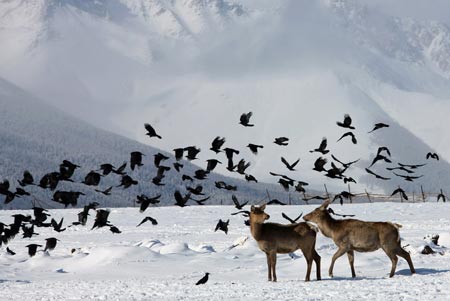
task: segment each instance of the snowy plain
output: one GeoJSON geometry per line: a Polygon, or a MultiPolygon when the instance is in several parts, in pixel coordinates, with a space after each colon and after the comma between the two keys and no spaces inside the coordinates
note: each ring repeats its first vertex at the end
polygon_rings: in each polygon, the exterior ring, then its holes
{"type": "MultiPolygon", "coordinates": [[[[122,234],[113,234],[106,228],[90,230],[95,216],[92,211],[86,226],[73,226],[58,234],[49,228],[37,228],[38,236],[23,239],[18,235],[8,246],[17,253],[14,257],[7,254],[3,245],[0,250],[0,286],[2,300],[78,300],[82,299],[109,300],[355,300],[448,300],[450,296],[450,219],[447,203],[374,203],[369,204],[348,204],[331,206],[336,213],[355,214],[355,218],[366,220],[391,221],[402,224],[401,230],[402,244],[411,254],[417,273],[411,276],[406,262],[400,258],[395,277],[389,278],[390,261],[382,251],[367,253],[356,253],[355,262],[357,277],[352,280],[347,259],[344,255],[335,263],[335,278],[329,278],[327,272],[331,258],[336,249],[333,242],[319,233],[316,248],[322,259],[322,281],[315,281],[315,267],[311,275],[312,282],[304,282],[306,264],[302,254],[298,252],[292,257],[280,253],[277,264],[278,283],[267,282],[267,271],[265,255],[258,248],[242,216],[230,214],[238,210],[229,206],[202,206],[149,208],[143,214],[136,208],[111,209],[109,220],[121,230],[122,234]],[[25,246],[31,243],[44,244],[47,237],[55,237],[60,240],[56,248],[48,254],[40,251],[32,259],[28,255],[25,246]],[[219,219],[231,221],[228,234],[213,230],[219,219]],[[146,216],[157,218],[158,226],[148,223],[135,227],[146,216]],[[427,243],[438,253],[431,255],[421,255],[421,251],[427,243]],[[435,234],[440,234],[439,246],[432,245],[426,237],[435,234]],[[211,273],[209,280],[205,285],[194,285],[207,272],[211,273]]],[[[266,211],[271,217],[269,221],[283,223],[288,222],[281,217],[282,211],[292,218],[312,210],[318,205],[268,206],[266,211]]],[[[50,215],[58,221],[63,216],[65,226],[76,220],[77,209],[50,210],[50,215]]],[[[12,213],[32,214],[32,211],[0,211],[0,220],[5,223],[12,222],[12,213]]]]}

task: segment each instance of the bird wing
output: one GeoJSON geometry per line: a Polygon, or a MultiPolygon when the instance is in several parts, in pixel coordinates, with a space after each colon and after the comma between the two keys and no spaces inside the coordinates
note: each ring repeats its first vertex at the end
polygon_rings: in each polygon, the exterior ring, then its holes
{"type": "Polygon", "coordinates": [[[293,220],[284,213],[282,213],[282,217],[284,218],[293,224],[296,222],[293,220]]]}

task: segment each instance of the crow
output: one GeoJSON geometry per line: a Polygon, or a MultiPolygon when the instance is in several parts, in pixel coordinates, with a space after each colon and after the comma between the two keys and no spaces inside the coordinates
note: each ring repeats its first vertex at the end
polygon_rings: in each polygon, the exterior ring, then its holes
{"type": "Polygon", "coordinates": [[[230,148],[226,148],[224,149],[227,159],[233,159],[234,154],[235,155],[238,155],[240,152],[237,150],[230,148]]]}
{"type": "Polygon", "coordinates": [[[6,249],[6,250],[8,254],[12,256],[16,255],[16,253],[10,249],[9,248],[8,246],[6,249]]]}
{"type": "Polygon", "coordinates": [[[38,247],[42,247],[42,245],[36,244],[30,244],[26,246],[28,249],[28,253],[30,257],[31,257],[35,256],[38,247]]]}
{"type": "Polygon", "coordinates": [[[70,205],[75,206],[77,205],[78,199],[80,195],[85,195],[85,194],[81,192],[67,191],[61,191],[57,190],[53,195],[53,201],[63,204],[66,207],[70,205]]]}
{"type": "Polygon", "coordinates": [[[110,226],[109,223],[108,219],[110,212],[109,210],[101,209],[97,209],[96,217],[94,223],[94,224],[91,229],[92,230],[95,228],[100,228],[106,226],[110,226]]]}
{"type": "Polygon", "coordinates": [[[352,124],[352,120],[349,114],[346,114],[345,113],[343,122],[336,122],[337,125],[341,127],[350,129],[354,129],[356,128],[351,125],[352,124]]]}
{"type": "Polygon", "coordinates": [[[205,284],[208,280],[208,275],[209,277],[210,273],[205,273],[205,276],[203,277],[199,280],[198,281],[196,284],[196,285],[205,284]]]}
{"type": "Polygon", "coordinates": [[[365,168],[366,172],[374,176],[378,179],[385,180],[390,180],[391,178],[381,176],[375,173],[369,169],[367,168],[365,168]]]}
{"type": "Polygon", "coordinates": [[[157,220],[149,216],[145,217],[136,227],[138,227],[142,225],[142,224],[146,222],[151,221],[152,225],[156,225],[158,224],[157,220]]]}
{"type": "Polygon", "coordinates": [[[194,178],[199,179],[197,180],[202,180],[206,179],[208,174],[209,174],[209,172],[201,169],[194,171],[194,178]]]}
{"type": "Polygon", "coordinates": [[[46,244],[45,247],[44,252],[48,250],[49,251],[53,250],[54,248],[55,250],[56,245],[59,240],[53,237],[45,239],[46,240],[46,244]]]}
{"type": "Polygon", "coordinates": [[[180,172],[180,171],[184,166],[183,164],[176,162],[174,162],[173,165],[174,169],[178,172],[180,172]]]}
{"type": "Polygon", "coordinates": [[[390,195],[393,196],[398,193],[400,193],[401,196],[406,200],[408,200],[408,198],[404,190],[399,187],[398,189],[394,190],[392,194],[390,195]]]}
{"type": "Polygon", "coordinates": [[[361,160],[359,159],[357,159],[357,160],[346,163],[344,163],[338,159],[333,155],[330,156],[334,159],[332,160],[334,160],[342,165],[345,169],[349,168],[352,164],[356,163],[361,160]]]}
{"type": "Polygon", "coordinates": [[[282,217],[284,218],[293,224],[297,223],[297,222],[301,217],[303,213],[300,214],[297,218],[293,219],[288,216],[284,213],[282,213],[282,217]]]}
{"type": "Polygon", "coordinates": [[[218,136],[212,141],[210,150],[214,151],[216,154],[222,151],[219,149],[222,147],[226,140],[225,138],[222,138],[218,136]]]}
{"type": "Polygon", "coordinates": [[[96,171],[102,171],[102,175],[107,176],[105,175],[109,175],[112,171],[113,172],[115,168],[114,167],[112,164],[107,163],[100,165],[100,166],[99,170],[96,171]]]}
{"type": "Polygon", "coordinates": [[[305,186],[309,185],[308,183],[300,181],[298,181],[296,186],[295,187],[295,191],[302,193],[305,193],[306,191],[303,186],[305,186]]]}
{"type": "Polygon", "coordinates": [[[165,154],[159,153],[158,153],[154,155],[154,166],[158,168],[160,167],[160,164],[161,162],[169,159],[169,157],[164,155],[165,154]]]}
{"type": "Polygon", "coordinates": [[[425,164],[408,164],[398,163],[399,166],[404,167],[411,169],[416,169],[420,167],[427,165],[425,164]]]}
{"type": "Polygon", "coordinates": [[[253,182],[258,183],[258,181],[253,175],[247,174],[245,176],[245,180],[248,182],[253,182]]]}
{"type": "Polygon", "coordinates": [[[194,179],[188,175],[183,174],[182,177],[182,181],[184,181],[188,180],[192,182],[193,180],[194,182],[194,179]]]}
{"type": "Polygon", "coordinates": [[[442,198],[442,200],[445,204],[446,200],[446,197],[443,193],[442,189],[441,188],[440,192],[437,197],[437,201],[438,203],[441,198],[442,198]]]}
{"type": "Polygon", "coordinates": [[[380,153],[384,151],[389,155],[387,156],[391,157],[391,153],[389,149],[387,147],[383,146],[384,147],[379,147],[377,151],[377,155],[378,155],[382,154],[380,153]]]}
{"type": "Polygon", "coordinates": [[[220,219],[217,224],[215,228],[215,231],[214,232],[218,231],[216,230],[220,230],[224,232],[225,232],[226,235],[228,231],[229,219],[225,222],[220,219]]]}
{"type": "Polygon", "coordinates": [[[320,172],[325,171],[324,166],[327,162],[327,159],[323,158],[324,157],[320,157],[315,161],[313,170],[320,172]]]}
{"type": "Polygon", "coordinates": [[[294,186],[294,181],[292,180],[287,180],[283,178],[280,178],[278,181],[278,183],[282,186],[285,191],[289,191],[289,186],[294,186]]]}
{"type": "Polygon", "coordinates": [[[244,113],[240,116],[240,120],[239,124],[240,124],[246,127],[252,127],[255,125],[249,123],[251,118],[253,114],[254,113],[250,112],[248,113],[244,113]]]}
{"type": "Polygon", "coordinates": [[[126,189],[132,186],[133,185],[137,185],[138,183],[139,182],[131,178],[131,176],[127,175],[123,175],[121,179],[121,184],[115,187],[123,187],[123,189],[126,189]]]}
{"type": "Polygon", "coordinates": [[[357,140],[355,136],[352,132],[347,132],[341,136],[337,141],[337,142],[344,138],[345,137],[350,136],[351,138],[351,140],[353,144],[357,144],[357,140]]]}
{"type": "Polygon", "coordinates": [[[438,154],[429,152],[428,154],[427,152],[426,159],[430,159],[431,158],[436,160],[439,161],[439,157],[438,154]]]}
{"type": "Polygon", "coordinates": [[[250,144],[247,145],[247,146],[253,154],[257,155],[258,153],[258,149],[261,148],[261,149],[265,147],[262,145],[258,145],[250,143],[250,144]]]}
{"type": "Polygon", "coordinates": [[[325,175],[326,176],[330,178],[337,179],[341,179],[345,176],[343,174],[345,171],[345,169],[341,169],[336,166],[332,161],[331,164],[331,168],[329,169],[325,175]]]}
{"type": "Polygon", "coordinates": [[[201,149],[196,147],[197,146],[187,146],[189,147],[185,147],[184,150],[187,151],[186,159],[188,159],[190,161],[197,159],[196,155],[199,153],[200,153],[201,149]]]}
{"type": "Polygon", "coordinates": [[[27,170],[25,171],[24,171],[22,180],[18,180],[18,182],[20,185],[20,186],[24,187],[28,185],[35,185],[34,183],[34,179],[31,173],[27,170]]]}
{"type": "Polygon", "coordinates": [[[85,177],[84,181],[82,181],[82,183],[88,186],[98,186],[100,182],[102,175],[94,171],[90,171],[85,177]]]}
{"type": "Polygon", "coordinates": [[[45,209],[40,207],[33,207],[34,220],[34,224],[39,227],[40,226],[42,226],[42,223],[46,221],[48,216],[51,214],[45,213],[49,211],[45,209]]]}
{"type": "Polygon", "coordinates": [[[396,170],[400,170],[408,173],[410,174],[415,172],[411,170],[410,170],[405,167],[397,166],[399,167],[389,168],[385,168],[390,171],[396,170]]]}
{"type": "Polygon", "coordinates": [[[313,150],[310,150],[310,153],[317,152],[319,152],[323,154],[327,154],[329,151],[330,150],[326,150],[327,146],[327,138],[323,137],[319,147],[313,150]]]}
{"type": "Polygon", "coordinates": [[[110,227],[110,231],[114,234],[118,234],[122,233],[116,226],[112,225],[108,226],[110,227]]]}
{"type": "Polygon", "coordinates": [[[285,137],[279,137],[274,139],[274,143],[281,146],[287,146],[288,144],[289,138],[285,137]]]}
{"type": "Polygon", "coordinates": [[[343,180],[345,184],[352,182],[356,184],[357,183],[356,180],[351,177],[344,177],[344,178],[343,180]]]}
{"type": "Polygon", "coordinates": [[[152,204],[156,204],[160,202],[159,198],[161,197],[161,194],[158,195],[154,197],[150,198],[143,194],[141,195],[139,195],[136,197],[137,199],[136,203],[140,204],[140,210],[139,210],[141,213],[145,211],[151,203],[152,204]]]}
{"type": "Polygon", "coordinates": [[[23,234],[23,238],[32,238],[33,235],[39,235],[39,234],[34,232],[34,225],[32,225],[29,227],[25,226],[25,224],[23,224],[21,228],[22,228],[23,234]]]}
{"type": "Polygon", "coordinates": [[[95,189],[96,192],[101,193],[107,196],[111,195],[112,186],[108,188],[102,191],[103,190],[99,190],[95,189]]]}
{"type": "Polygon", "coordinates": [[[286,205],[286,203],[284,203],[276,199],[274,199],[270,200],[267,204],[268,205],[286,205]]]}
{"type": "Polygon", "coordinates": [[[174,149],[173,149],[176,161],[179,161],[183,158],[184,154],[184,148],[176,148],[174,149]]]}
{"type": "Polygon", "coordinates": [[[235,191],[237,190],[237,186],[229,185],[227,184],[223,181],[216,181],[215,184],[216,188],[221,189],[223,189],[231,191],[235,191]]]}
{"type": "Polygon", "coordinates": [[[419,176],[418,176],[402,175],[398,174],[394,172],[393,172],[396,176],[401,177],[405,179],[405,181],[413,182],[413,180],[423,177],[423,175],[419,176]]]}
{"type": "Polygon", "coordinates": [[[200,185],[197,185],[195,188],[188,186],[187,185],[186,190],[190,192],[191,194],[196,195],[204,195],[204,193],[202,193],[203,189],[204,188],[200,185]]]}
{"type": "Polygon", "coordinates": [[[143,166],[142,161],[142,156],[146,156],[144,154],[138,151],[133,151],[135,152],[131,152],[130,157],[130,167],[133,172],[136,166],[138,167],[143,166]]]}
{"type": "Polygon", "coordinates": [[[42,177],[38,186],[44,189],[45,189],[49,188],[51,191],[55,190],[59,183],[60,179],[60,174],[57,172],[52,172],[47,174],[42,177]]]}
{"type": "Polygon", "coordinates": [[[216,159],[209,159],[207,160],[207,164],[206,171],[208,171],[209,172],[214,170],[217,165],[217,164],[221,164],[223,163],[216,159]]]}
{"type": "Polygon", "coordinates": [[[150,138],[154,137],[158,137],[156,138],[162,139],[162,137],[156,133],[155,129],[149,124],[147,123],[145,123],[144,126],[147,131],[146,136],[147,134],[150,138]]]}
{"type": "Polygon", "coordinates": [[[371,164],[368,168],[372,167],[375,163],[381,160],[382,160],[388,163],[392,163],[392,161],[388,158],[380,154],[377,154],[373,160],[371,164]]]}
{"type": "Polygon", "coordinates": [[[248,204],[248,201],[244,203],[240,204],[237,198],[233,193],[232,195],[232,199],[236,209],[241,210],[242,210],[244,206],[248,204]]]}
{"type": "Polygon", "coordinates": [[[205,202],[210,199],[210,196],[206,197],[202,199],[198,200],[191,198],[189,199],[195,202],[199,205],[204,205],[204,201],[205,202]]]}
{"type": "Polygon", "coordinates": [[[281,157],[281,162],[286,166],[288,170],[293,171],[295,171],[295,166],[299,163],[300,159],[297,160],[293,163],[292,164],[288,163],[288,161],[283,157],[281,157]]]}
{"type": "Polygon", "coordinates": [[[389,125],[387,124],[381,123],[377,123],[373,126],[375,127],[370,131],[367,133],[371,133],[379,129],[389,127],[389,125]]]}
{"type": "Polygon", "coordinates": [[[58,224],[55,219],[52,218],[51,221],[51,226],[53,227],[54,231],[58,232],[62,232],[66,230],[66,228],[62,228],[64,218],[61,218],[60,222],[58,224]]]}
{"type": "Polygon", "coordinates": [[[249,162],[247,162],[243,159],[241,159],[238,163],[237,168],[237,172],[240,174],[245,175],[245,170],[252,164],[249,162]]]}
{"type": "Polygon", "coordinates": [[[176,190],[174,194],[175,201],[177,202],[174,204],[181,207],[185,207],[187,202],[190,198],[191,194],[189,192],[186,196],[182,196],[180,192],[181,191],[176,190]]]}

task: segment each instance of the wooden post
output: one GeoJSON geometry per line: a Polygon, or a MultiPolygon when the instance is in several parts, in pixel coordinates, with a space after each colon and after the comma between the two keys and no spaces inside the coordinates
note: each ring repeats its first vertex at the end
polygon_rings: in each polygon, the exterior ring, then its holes
{"type": "Polygon", "coordinates": [[[303,192],[303,200],[304,200],[307,205],[308,203],[308,202],[305,192],[303,192]]]}
{"type": "Polygon", "coordinates": [[[366,194],[369,201],[370,204],[372,202],[369,194],[365,188],[365,190],[366,194]]]}
{"type": "MultiPolygon", "coordinates": [[[[400,195],[401,203],[403,203],[403,196],[401,192],[400,195]]],[[[400,186],[397,187],[400,188],[400,186]]]]}
{"type": "Polygon", "coordinates": [[[415,201],[415,191],[413,189],[413,196],[412,194],[413,198],[413,204],[415,201]]]}
{"type": "Polygon", "coordinates": [[[350,185],[348,182],[348,191],[350,196],[349,197],[350,203],[352,203],[352,199],[351,194],[350,185]]]}
{"type": "Polygon", "coordinates": [[[291,196],[289,192],[288,197],[288,204],[291,205],[291,196]]]}
{"type": "Polygon", "coordinates": [[[331,200],[330,196],[327,189],[326,184],[324,184],[325,191],[327,196],[327,198],[331,200]]]}
{"type": "Polygon", "coordinates": [[[426,199],[425,194],[423,190],[423,186],[421,184],[421,190],[423,201],[424,202],[426,202],[426,199]]]}

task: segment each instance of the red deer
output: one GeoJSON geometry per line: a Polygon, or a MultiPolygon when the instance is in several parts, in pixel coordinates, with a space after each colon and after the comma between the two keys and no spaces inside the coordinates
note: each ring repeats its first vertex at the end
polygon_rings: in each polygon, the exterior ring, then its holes
{"type": "Polygon", "coordinates": [[[410,255],[400,246],[400,240],[399,229],[401,225],[389,222],[369,222],[353,219],[336,220],[332,218],[327,208],[331,201],[327,200],[322,205],[303,217],[305,221],[316,223],[325,237],[332,238],[338,249],[333,256],[329,270],[329,276],[333,278],[333,269],[335,261],[341,256],[347,253],[352,273],[352,277],[356,277],[354,266],[354,251],[361,252],[371,252],[381,248],[385,252],[392,262],[390,277],[394,276],[398,259],[397,255],[404,258],[408,262],[411,273],[416,273],[410,255]]]}
{"type": "Polygon", "coordinates": [[[268,269],[268,280],[277,282],[276,267],[277,253],[291,253],[299,249],[303,252],[305,258],[307,263],[307,269],[305,281],[310,281],[310,276],[313,259],[316,264],[317,280],[321,280],[320,269],[320,257],[315,248],[316,236],[318,231],[314,226],[304,222],[286,225],[275,223],[265,223],[263,222],[271,217],[264,212],[266,204],[259,207],[251,206],[250,217],[250,222],[251,234],[257,242],[260,249],[266,254],[268,269]]]}

